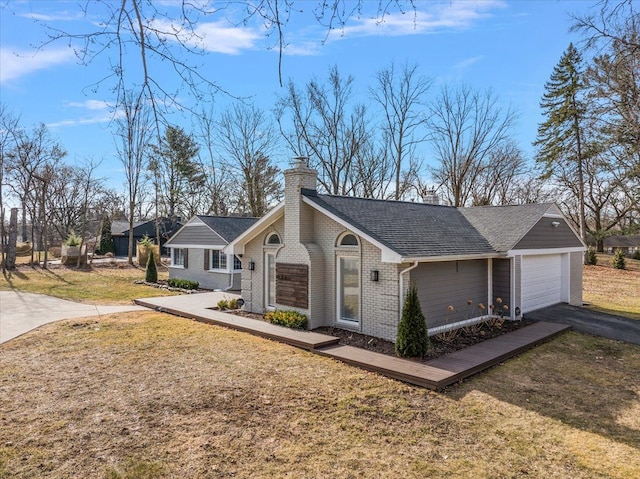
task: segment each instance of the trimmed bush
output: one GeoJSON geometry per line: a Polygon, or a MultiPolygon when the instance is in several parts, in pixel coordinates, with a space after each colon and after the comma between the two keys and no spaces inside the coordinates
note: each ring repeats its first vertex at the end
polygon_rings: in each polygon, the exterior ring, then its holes
{"type": "Polygon", "coordinates": [[[199,288],[199,282],[186,279],[172,278],[167,281],[167,284],[172,287],[189,290],[194,290],[199,288]]]}
{"type": "Polygon", "coordinates": [[[296,329],[305,329],[307,325],[307,316],[296,311],[288,310],[277,310],[269,312],[265,316],[265,320],[270,323],[296,329]]]}
{"type": "Polygon", "coordinates": [[[424,357],[428,351],[430,345],[425,317],[422,311],[417,292],[416,285],[411,285],[406,296],[402,313],[402,317],[398,326],[398,332],[395,345],[395,349],[398,356],[405,357],[424,357]]]}
{"type": "Polygon", "coordinates": [[[640,260],[640,250],[636,250],[633,254],[632,257],[632,259],[636,260],[640,260]]]}
{"type": "Polygon", "coordinates": [[[157,269],[156,263],[153,250],[150,250],[147,261],[146,267],[145,278],[146,282],[153,283],[157,283],[158,278],[157,269]]]}
{"type": "Polygon", "coordinates": [[[591,248],[589,248],[587,252],[587,264],[592,265],[596,265],[597,263],[597,257],[595,249],[591,248]]]}
{"type": "Polygon", "coordinates": [[[619,269],[623,270],[626,269],[626,264],[624,252],[619,249],[614,252],[614,254],[612,260],[612,265],[615,269],[619,269]]]}

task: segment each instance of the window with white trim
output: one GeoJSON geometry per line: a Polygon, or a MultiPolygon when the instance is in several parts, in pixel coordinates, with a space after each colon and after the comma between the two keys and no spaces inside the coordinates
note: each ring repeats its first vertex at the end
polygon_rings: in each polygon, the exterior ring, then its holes
{"type": "Polygon", "coordinates": [[[227,255],[223,251],[219,250],[211,250],[211,261],[210,266],[212,270],[227,270],[227,255]]]}
{"type": "Polygon", "coordinates": [[[184,267],[185,258],[184,249],[180,248],[172,248],[172,266],[177,266],[184,267]]]}

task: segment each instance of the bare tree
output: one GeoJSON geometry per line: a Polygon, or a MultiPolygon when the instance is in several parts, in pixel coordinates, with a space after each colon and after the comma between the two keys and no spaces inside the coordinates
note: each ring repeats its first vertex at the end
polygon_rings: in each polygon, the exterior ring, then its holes
{"type": "Polygon", "coordinates": [[[236,102],[231,108],[222,114],[217,126],[218,136],[218,145],[229,168],[237,173],[243,181],[237,183],[238,208],[242,211],[247,212],[256,217],[263,216],[281,195],[281,186],[278,180],[279,170],[272,162],[271,155],[279,143],[276,132],[262,110],[254,106],[236,102]]]}
{"type": "Polygon", "coordinates": [[[276,110],[280,128],[294,156],[309,156],[311,166],[319,170],[319,183],[330,194],[351,195],[358,180],[354,178],[354,167],[357,163],[357,159],[369,135],[365,106],[361,104],[351,105],[353,84],[353,77],[342,78],[336,65],[330,69],[326,85],[314,79],[307,84],[304,92],[299,91],[292,82],[289,82],[287,95],[279,100],[276,110]],[[284,128],[285,114],[289,114],[294,128],[288,131],[284,128]]]}
{"type": "Polygon", "coordinates": [[[638,57],[640,53],[640,36],[636,35],[629,35],[625,33],[631,31],[636,32],[640,31],[640,13],[636,8],[633,0],[602,0],[596,3],[591,13],[573,17],[574,22],[571,29],[584,35],[585,47],[598,49],[608,47],[614,42],[619,44],[626,55],[638,57]]]}
{"type": "Polygon", "coordinates": [[[502,107],[494,93],[490,90],[481,93],[465,85],[453,91],[445,85],[436,99],[429,107],[430,117],[428,121],[431,142],[435,151],[435,155],[440,164],[432,169],[432,176],[443,188],[453,206],[464,206],[470,203],[472,192],[484,171],[491,166],[491,158],[511,141],[511,129],[516,118],[514,111],[509,108],[502,107]]]}
{"type": "Polygon", "coordinates": [[[388,67],[380,70],[376,75],[377,83],[376,87],[369,90],[373,98],[382,109],[384,119],[380,128],[386,133],[389,152],[388,156],[392,159],[395,183],[395,191],[394,196],[396,200],[401,199],[406,190],[402,188],[402,181],[403,168],[408,166],[411,171],[416,169],[415,147],[427,139],[425,127],[427,121],[424,112],[424,98],[431,86],[432,80],[418,74],[418,65],[405,63],[399,71],[393,63],[388,67]]]}
{"type": "Polygon", "coordinates": [[[14,149],[15,132],[19,129],[19,118],[10,111],[5,105],[0,103],[0,263],[2,264],[3,274],[6,270],[5,258],[6,252],[6,246],[5,215],[4,188],[6,159],[10,151],[14,149]]]}
{"type": "Polygon", "coordinates": [[[513,186],[516,179],[526,173],[526,162],[520,150],[514,142],[509,142],[497,148],[489,154],[488,162],[486,166],[479,174],[476,182],[470,186],[472,206],[493,205],[504,205],[513,204],[517,201],[513,186]]]}
{"type": "MultiPolygon", "coordinates": [[[[22,241],[27,241],[27,215],[31,223],[31,239],[36,239],[35,230],[37,226],[41,226],[38,221],[39,206],[42,206],[38,193],[43,185],[36,177],[38,172],[42,172],[46,165],[56,165],[66,154],[59,144],[52,139],[45,125],[41,124],[30,133],[18,128],[14,133],[14,150],[8,153],[7,173],[10,179],[9,186],[20,202],[22,211],[22,241]]],[[[32,247],[32,262],[33,260],[33,251],[32,247]]]]}
{"type": "Polygon", "coordinates": [[[204,211],[208,214],[212,214],[218,216],[225,216],[229,214],[229,210],[231,199],[231,194],[230,187],[232,182],[229,169],[216,154],[214,146],[217,141],[217,124],[213,113],[213,109],[207,111],[203,110],[197,117],[198,121],[198,135],[201,145],[199,153],[200,163],[205,167],[206,197],[208,200],[208,204],[204,211]]]}
{"type": "Polygon", "coordinates": [[[147,108],[143,96],[130,92],[124,92],[122,101],[120,105],[121,115],[116,120],[116,135],[118,139],[116,147],[118,157],[123,167],[125,175],[127,192],[127,217],[129,222],[128,259],[129,264],[133,264],[134,238],[134,219],[140,201],[139,194],[144,179],[145,161],[148,146],[152,137],[152,127],[149,109],[147,108]]]}

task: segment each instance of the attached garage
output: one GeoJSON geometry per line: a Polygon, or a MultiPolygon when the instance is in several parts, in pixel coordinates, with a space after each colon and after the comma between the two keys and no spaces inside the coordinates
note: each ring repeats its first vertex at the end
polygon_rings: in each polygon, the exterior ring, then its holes
{"type": "Polygon", "coordinates": [[[544,255],[527,255],[522,257],[521,279],[522,283],[522,312],[527,312],[562,302],[568,301],[568,293],[565,279],[568,273],[564,272],[568,266],[568,260],[563,261],[564,254],[546,254],[544,255]]]}

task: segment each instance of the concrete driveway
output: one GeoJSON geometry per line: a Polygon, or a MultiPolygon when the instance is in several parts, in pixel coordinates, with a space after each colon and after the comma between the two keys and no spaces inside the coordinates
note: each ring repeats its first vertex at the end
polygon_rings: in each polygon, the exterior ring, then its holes
{"type": "Polygon", "coordinates": [[[558,304],[528,313],[526,313],[525,317],[532,320],[558,323],[571,325],[575,330],[594,335],[640,345],[640,320],[635,320],[614,315],[590,310],[583,307],[572,306],[567,304],[558,304]]]}
{"type": "Polygon", "coordinates": [[[67,319],[102,315],[121,312],[138,311],[147,310],[143,307],[132,305],[123,305],[113,306],[82,304],[56,298],[40,294],[28,293],[13,291],[0,291],[0,343],[8,341],[38,327],[51,322],[67,319]]]}

